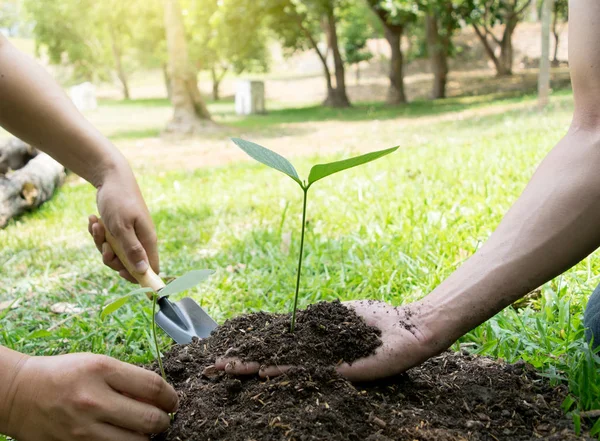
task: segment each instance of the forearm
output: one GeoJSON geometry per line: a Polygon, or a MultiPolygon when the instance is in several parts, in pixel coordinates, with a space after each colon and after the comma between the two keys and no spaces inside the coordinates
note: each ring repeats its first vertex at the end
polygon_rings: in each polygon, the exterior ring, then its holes
{"type": "Polygon", "coordinates": [[[97,187],[102,185],[105,175],[118,168],[125,168],[126,161],[117,149],[84,118],[57,84],[36,62],[16,49],[4,38],[0,35],[0,124],[16,136],[47,153],[97,187]]]}
{"type": "Polygon", "coordinates": [[[0,434],[10,435],[9,422],[10,414],[15,393],[15,380],[20,368],[28,357],[27,356],[0,346],[0,377],[2,380],[0,383],[0,434]]]}
{"type": "Polygon", "coordinates": [[[535,288],[557,276],[584,258],[600,245],[600,131],[584,130],[575,123],[567,135],[552,151],[542,163],[525,190],[484,246],[460,268],[422,301],[422,305],[432,316],[433,332],[441,346],[447,346],[461,336],[535,288]]]}

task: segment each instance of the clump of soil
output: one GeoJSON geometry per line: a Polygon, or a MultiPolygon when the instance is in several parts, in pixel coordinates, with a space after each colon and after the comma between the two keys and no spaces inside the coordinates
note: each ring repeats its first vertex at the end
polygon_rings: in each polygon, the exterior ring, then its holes
{"type": "Polygon", "coordinates": [[[338,302],[320,302],[298,312],[295,332],[290,333],[290,314],[271,314],[262,312],[238,317],[228,321],[213,332],[210,341],[211,350],[222,356],[227,350],[227,356],[237,357],[244,361],[255,361],[265,365],[286,365],[311,366],[320,365],[331,366],[345,361],[350,362],[371,355],[381,344],[380,329],[366,325],[355,313],[338,302]]]}
{"type": "Polygon", "coordinates": [[[524,362],[511,365],[465,354],[445,353],[400,376],[373,384],[353,384],[338,375],[332,365],[342,360],[349,362],[372,353],[381,343],[378,330],[368,326],[352,311],[337,302],[316,304],[299,314],[296,333],[288,333],[289,316],[261,313],[239,317],[229,321],[215,331],[211,337],[184,347],[176,346],[165,357],[165,366],[170,378],[180,395],[180,408],[169,431],[153,439],[164,441],[186,441],[223,440],[234,441],[267,440],[456,441],[592,440],[572,433],[570,420],[559,410],[566,393],[564,387],[553,388],[524,362]],[[264,380],[257,377],[233,377],[212,367],[216,359],[234,345],[236,350],[227,354],[266,363],[299,365],[282,376],[264,380]]]}

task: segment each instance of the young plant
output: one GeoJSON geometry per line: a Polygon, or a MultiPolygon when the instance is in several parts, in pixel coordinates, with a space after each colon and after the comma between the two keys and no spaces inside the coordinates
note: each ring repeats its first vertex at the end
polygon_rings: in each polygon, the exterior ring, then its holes
{"type": "Polygon", "coordinates": [[[383,150],[369,153],[357,157],[329,163],[315,165],[311,169],[307,180],[301,180],[292,164],[282,156],[266,148],[254,143],[238,138],[232,138],[233,142],[251,157],[256,160],[287,175],[299,185],[303,192],[303,203],[301,237],[298,264],[295,293],[292,311],[292,315],[290,331],[294,333],[301,275],[306,221],[306,212],[308,191],[315,182],[333,174],[350,168],[370,162],[393,152],[398,149],[399,146],[383,150]]]}
{"type": "Polygon", "coordinates": [[[194,287],[206,280],[215,271],[209,270],[195,270],[189,272],[178,278],[172,281],[160,290],[160,294],[155,292],[150,288],[142,288],[136,289],[106,305],[102,310],[100,316],[102,320],[113,314],[127,303],[133,298],[141,294],[146,294],[151,293],[153,305],[152,312],[152,321],[151,319],[153,341],[154,343],[157,362],[162,376],[165,381],[167,380],[165,371],[163,365],[158,342],[156,320],[155,321],[157,303],[159,298],[181,293],[194,287]]]}

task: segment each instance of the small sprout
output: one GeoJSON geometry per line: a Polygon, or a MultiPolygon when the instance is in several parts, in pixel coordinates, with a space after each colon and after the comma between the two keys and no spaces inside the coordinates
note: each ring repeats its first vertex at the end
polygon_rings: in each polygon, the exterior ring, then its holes
{"type": "Polygon", "coordinates": [[[306,217],[307,195],[310,188],[314,183],[326,177],[341,171],[367,163],[389,154],[397,150],[399,146],[383,150],[369,153],[356,157],[334,162],[316,165],[312,167],[309,173],[308,181],[302,181],[294,167],[286,158],[266,148],[252,142],[237,138],[233,138],[232,141],[252,158],[287,175],[297,183],[303,191],[303,208],[301,238],[298,263],[296,286],[291,318],[290,332],[294,331],[296,320],[296,315],[302,265],[305,231],[307,222],[306,217]]]}
{"type": "MultiPolygon", "coordinates": [[[[155,317],[158,300],[163,297],[177,294],[192,288],[207,279],[215,271],[211,270],[195,270],[187,273],[182,276],[171,281],[170,283],[160,290],[160,295],[156,293],[150,288],[139,288],[132,291],[126,295],[115,300],[106,305],[102,310],[100,314],[101,319],[104,320],[110,315],[114,313],[126,304],[134,297],[140,294],[146,294],[150,293],[153,304],[152,309],[152,318],[151,322],[153,338],[156,354],[157,362],[163,378],[166,382],[167,379],[163,364],[157,337],[157,330],[155,317]]],[[[170,416],[173,420],[174,413],[170,416]]]]}

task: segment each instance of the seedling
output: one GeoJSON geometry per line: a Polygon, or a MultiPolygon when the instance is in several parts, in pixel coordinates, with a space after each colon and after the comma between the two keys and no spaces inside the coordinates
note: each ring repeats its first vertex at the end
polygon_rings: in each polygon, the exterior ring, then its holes
{"type": "Polygon", "coordinates": [[[141,288],[133,290],[126,295],[115,300],[106,305],[101,312],[100,316],[102,320],[114,313],[135,297],[141,294],[151,295],[153,305],[152,318],[151,322],[152,326],[152,334],[156,353],[156,357],[162,377],[166,380],[166,373],[165,373],[158,343],[156,322],[155,318],[158,299],[163,296],[169,296],[180,293],[192,288],[207,279],[213,272],[212,270],[195,270],[189,272],[178,278],[172,281],[160,290],[160,295],[149,288],[141,288]]]}
{"type": "Polygon", "coordinates": [[[254,143],[238,138],[232,138],[233,142],[251,157],[256,160],[287,175],[299,185],[303,192],[303,203],[301,236],[295,293],[292,311],[292,315],[290,331],[294,332],[296,319],[296,315],[302,266],[304,242],[306,222],[306,212],[308,191],[315,182],[333,174],[350,168],[370,162],[393,152],[398,149],[399,146],[362,155],[357,157],[329,163],[315,165],[311,169],[307,180],[302,181],[294,167],[289,161],[282,156],[266,148],[254,143]]]}

